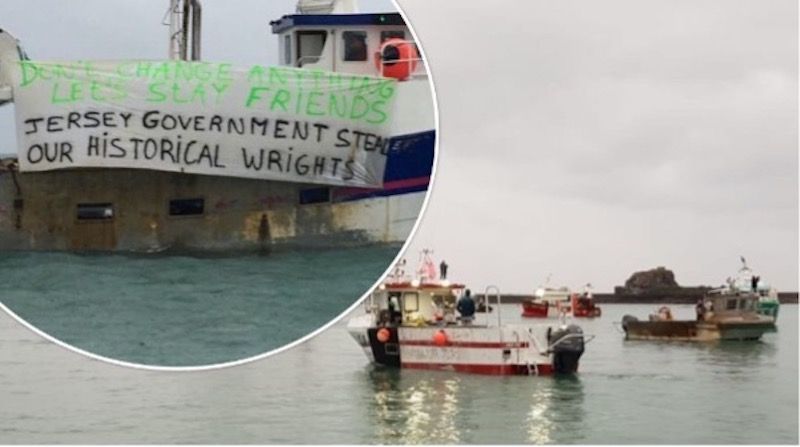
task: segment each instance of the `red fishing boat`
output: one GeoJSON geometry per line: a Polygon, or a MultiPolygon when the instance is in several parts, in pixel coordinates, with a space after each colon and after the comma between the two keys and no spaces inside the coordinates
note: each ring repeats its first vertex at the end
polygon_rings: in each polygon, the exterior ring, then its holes
{"type": "Polygon", "coordinates": [[[521,316],[529,318],[542,318],[566,316],[570,316],[578,318],[589,318],[601,316],[601,309],[595,304],[588,284],[582,294],[572,293],[567,287],[555,288],[541,287],[535,291],[533,298],[523,301],[522,304],[523,311],[521,316]]]}
{"type": "Polygon", "coordinates": [[[579,318],[592,318],[601,316],[601,309],[595,303],[592,297],[591,293],[584,293],[583,295],[573,294],[570,299],[571,303],[572,316],[579,318]]]}

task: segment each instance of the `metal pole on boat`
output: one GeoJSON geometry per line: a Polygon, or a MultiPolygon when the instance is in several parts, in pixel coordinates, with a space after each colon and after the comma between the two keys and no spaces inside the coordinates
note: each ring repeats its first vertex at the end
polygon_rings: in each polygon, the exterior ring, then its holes
{"type": "Polygon", "coordinates": [[[180,60],[188,60],[189,34],[191,14],[190,15],[191,5],[191,0],[183,0],[182,25],[181,24],[180,47],[180,60]]]}
{"type": "Polygon", "coordinates": [[[191,0],[192,6],[191,11],[192,17],[191,24],[192,28],[191,39],[191,60],[196,61],[200,60],[201,56],[201,35],[202,13],[202,8],[199,0],[191,0]]]}
{"type": "Polygon", "coordinates": [[[497,319],[498,327],[502,326],[501,325],[501,311],[500,306],[501,302],[500,291],[498,287],[493,285],[490,285],[485,288],[484,295],[486,302],[486,306],[487,326],[488,326],[490,315],[489,317],[490,311],[489,313],[490,304],[489,295],[490,291],[494,291],[496,295],[497,309],[497,319]]]}
{"type": "Polygon", "coordinates": [[[181,33],[180,25],[182,9],[179,4],[180,0],[170,0],[170,4],[168,13],[168,22],[166,23],[169,27],[169,38],[168,55],[169,59],[174,60],[180,59],[181,33]]]}

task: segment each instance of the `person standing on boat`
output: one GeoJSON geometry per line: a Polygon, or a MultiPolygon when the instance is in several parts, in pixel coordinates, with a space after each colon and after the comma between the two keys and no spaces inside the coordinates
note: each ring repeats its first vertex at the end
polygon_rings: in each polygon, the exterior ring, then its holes
{"type": "Polygon", "coordinates": [[[755,275],[751,277],[751,288],[753,292],[757,292],[758,290],[758,284],[760,280],[760,277],[755,275]]]}
{"type": "Polygon", "coordinates": [[[706,300],[704,304],[705,309],[704,314],[704,319],[707,320],[711,319],[714,315],[714,309],[713,302],[710,300],[706,300]]]}
{"type": "Polygon", "coordinates": [[[393,295],[389,297],[388,307],[389,319],[391,326],[399,326],[402,322],[402,314],[398,295],[393,295]]]}
{"type": "Polygon", "coordinates": [[[461,316],[461,321],[466,324],[470,323],[474,319],[475,309],[475,303],[471,296],[471,291],[468,289],[466,289],[464,294],[458,301],[456,307],[461,316]]]}
{"type": "Polygon", "coordinates": [[[448,264],[443,260],[442,260],[439,267],[440,273],[440,279],[445,280],[447,276],[448,264]]]}
{"type": "Polygon", "coordinates": [[[705,317],[705,312],[706,310],[705,305],[702,298],[701,298],[697,300],[696,309],[697,321],[703,321],[705,317]]]}

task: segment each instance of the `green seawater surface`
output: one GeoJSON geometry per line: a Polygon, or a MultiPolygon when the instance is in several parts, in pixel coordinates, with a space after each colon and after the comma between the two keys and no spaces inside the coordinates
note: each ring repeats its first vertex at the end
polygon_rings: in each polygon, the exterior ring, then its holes
{"type": "Polygon", "coordinates": [[[285,250],[266,255],[241,255],[219,256],[179,255],[76,254],[48,252],[0,252],[1,302],[21,318],[52,337],[89,352],[114,359],[140,364],[170,366],[196,366],[233,361],[264,353],[298,339],[320,327],[342,312],[372,286],[388,267],[398,251],[398,246],[375,246],[366,248],[285,250]]]}

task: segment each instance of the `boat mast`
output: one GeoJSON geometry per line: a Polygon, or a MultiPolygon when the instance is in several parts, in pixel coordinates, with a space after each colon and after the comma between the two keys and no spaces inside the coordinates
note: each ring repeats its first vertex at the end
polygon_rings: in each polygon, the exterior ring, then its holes
{"type": "Polygon", "coordinates": [[[170,6],[167,14],[169,18],[167,25],[169,26],[169,43],[168,54],[170,59],[175,60],[190,60],[195,61],[200,60],[201,44],[201,17],[202,9],[199,0],[170,0],[170,6]]]}

